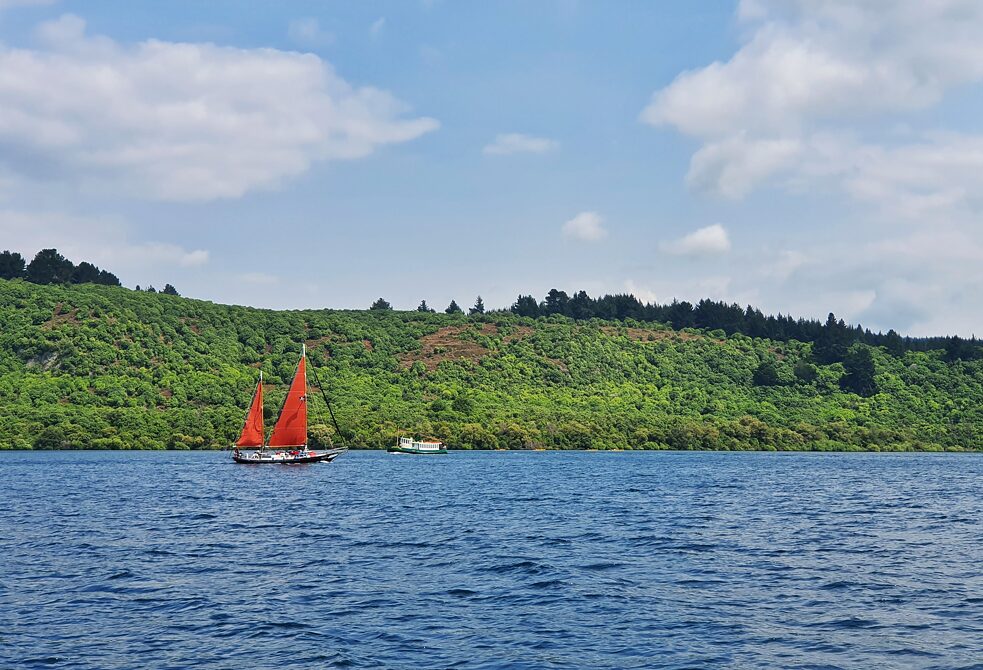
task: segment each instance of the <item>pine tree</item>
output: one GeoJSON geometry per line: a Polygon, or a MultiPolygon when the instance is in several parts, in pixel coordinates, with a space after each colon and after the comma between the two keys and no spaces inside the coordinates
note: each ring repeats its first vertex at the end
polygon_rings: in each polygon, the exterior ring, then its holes
{"type": "Polygon", "coordinates": [[[879,389],[875,377],[875,366],[872,351],[868,345],[857,344],[849,350],[843,362],[846,373],[840,383],[843,390],[855,393],[862,397],[869,397],[878,393],[879,389]]]}
{"type": "Polygon", "coordinates": [[[7,251],[3,251],[0,255],[0,279],[11,279],[22,278],[25,273],[25,260],[19,253],[7,251]]]}
{"type": "Polygon", "coordinates": [[[383,311],[391,311],[392,307],[390,303],[384,299],[385,298],[380,297],[370,306],[370,310],[383,311]]]}
{"type": "Polygon", "coordinates": [[[70,282],[75,268],[73,263],[60,254],[56,249],[41,249],[26,269],[26,277],[28,281],[38,284],[66,284],[70,282]]]}
{"type": "Polygon", "coordinates": [[[469,315],[481,314],[485,314],[485,307],[482,299],[480,295],[476,299],[474,306],[469,309],[469,315]]]}
{"type": "Polygon", "coordinates": [[[432,313],[436,311],[428,306],[425,300],[421,300],[421,302],[417,309],[418,312],[432,313]]]}
{"type": "Polygon", "coordinates": [[[455,300],[452,300],[446,309],[444,310],[446,314],[460,314],[464,312],[458,305],[455,300]]]}
{"type": "Polygon", "coordinates": [[[563,291],[558,290],[554,288],[549,291],[543,303],[542,310],[546,315],[557,314],[565,314],[569,299],[568,295],[563,291]]]}
{"type": "Polygon", "coordinates": [[[530,295],[519,295],[515,303],[510,308],[511,312],[519,316],[530,317],[534,318],[538,316],[540,311],[538,303],[534,297],[530,295]]]}
{"type": "Polygon", "coordinates": [[[121,286],[121,282],[116,275],[105,270],[100,270],[97,283],[104,285],[115,286],[121,286]]]}
{"type": "Polygon", "coordinates": [[[100,273],[99,268],[90,263],[82,261],[75,267],[71,277],[71,283],[77,284],[88,283],[97,283],[100,273]]]}
{"type": "Polygon", "coordinates": [[[171,284],[167,283],[162,291],[162,293],[167,295],[178,296],[180,295],[175,288],[171,284]]]}

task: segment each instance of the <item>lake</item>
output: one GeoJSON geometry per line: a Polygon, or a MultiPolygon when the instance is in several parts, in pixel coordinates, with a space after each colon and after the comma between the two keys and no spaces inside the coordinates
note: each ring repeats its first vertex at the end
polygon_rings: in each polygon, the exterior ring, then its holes
{"type": "Polygon", "coordinates": [[[0,452],[0,668],[190,668],[983,668],[983,456],[970,454],[931,454],[463,452],[428,457],[352,451],[331,464],[304,466],[235,466],[224,452],[0,452]]]}

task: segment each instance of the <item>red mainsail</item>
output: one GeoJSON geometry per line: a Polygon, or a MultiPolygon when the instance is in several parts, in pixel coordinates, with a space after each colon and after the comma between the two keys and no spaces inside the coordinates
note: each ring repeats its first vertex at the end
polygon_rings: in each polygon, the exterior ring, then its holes
{"type": "Polygon", "coordinates": [[[254,395],[253,400],[245,421],[240,438],[236,441],[236,446],[245,447],[262,447],[264,438],[263,395],[263,385],[261,377],[254,395]]]}
{"type": "Polygon", "coordinates": [[[279,417],[269,441],[269,447],[282,447],[305,446],[307,442],[307,387],[305,359],[302,355],[279,417]]]}

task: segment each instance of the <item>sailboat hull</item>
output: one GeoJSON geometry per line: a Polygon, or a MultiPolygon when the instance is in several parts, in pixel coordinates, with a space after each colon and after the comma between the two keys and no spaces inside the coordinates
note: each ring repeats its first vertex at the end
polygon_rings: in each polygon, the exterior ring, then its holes
{"type": "Polygon", "coordinates": [[[233,459],[236,463],[253,465],[270,464],[305,464],[321,462],[330,462],[346,451],[345,447],[323,451],[289,452],[257,451],[246,453],[237,450],[233,452],[233,459]]]}

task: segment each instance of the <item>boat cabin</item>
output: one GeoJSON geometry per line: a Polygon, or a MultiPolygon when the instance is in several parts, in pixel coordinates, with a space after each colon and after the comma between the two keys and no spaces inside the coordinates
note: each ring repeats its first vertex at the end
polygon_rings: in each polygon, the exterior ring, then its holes
{"type": "Polygon", "coordinates": [[[409,438],[400,437],[398,441],[398,446],[402,448],[420,451],[439,451],[443,449],[443,444],[440,442],[435,442],[415,441],[409,438]]]}

